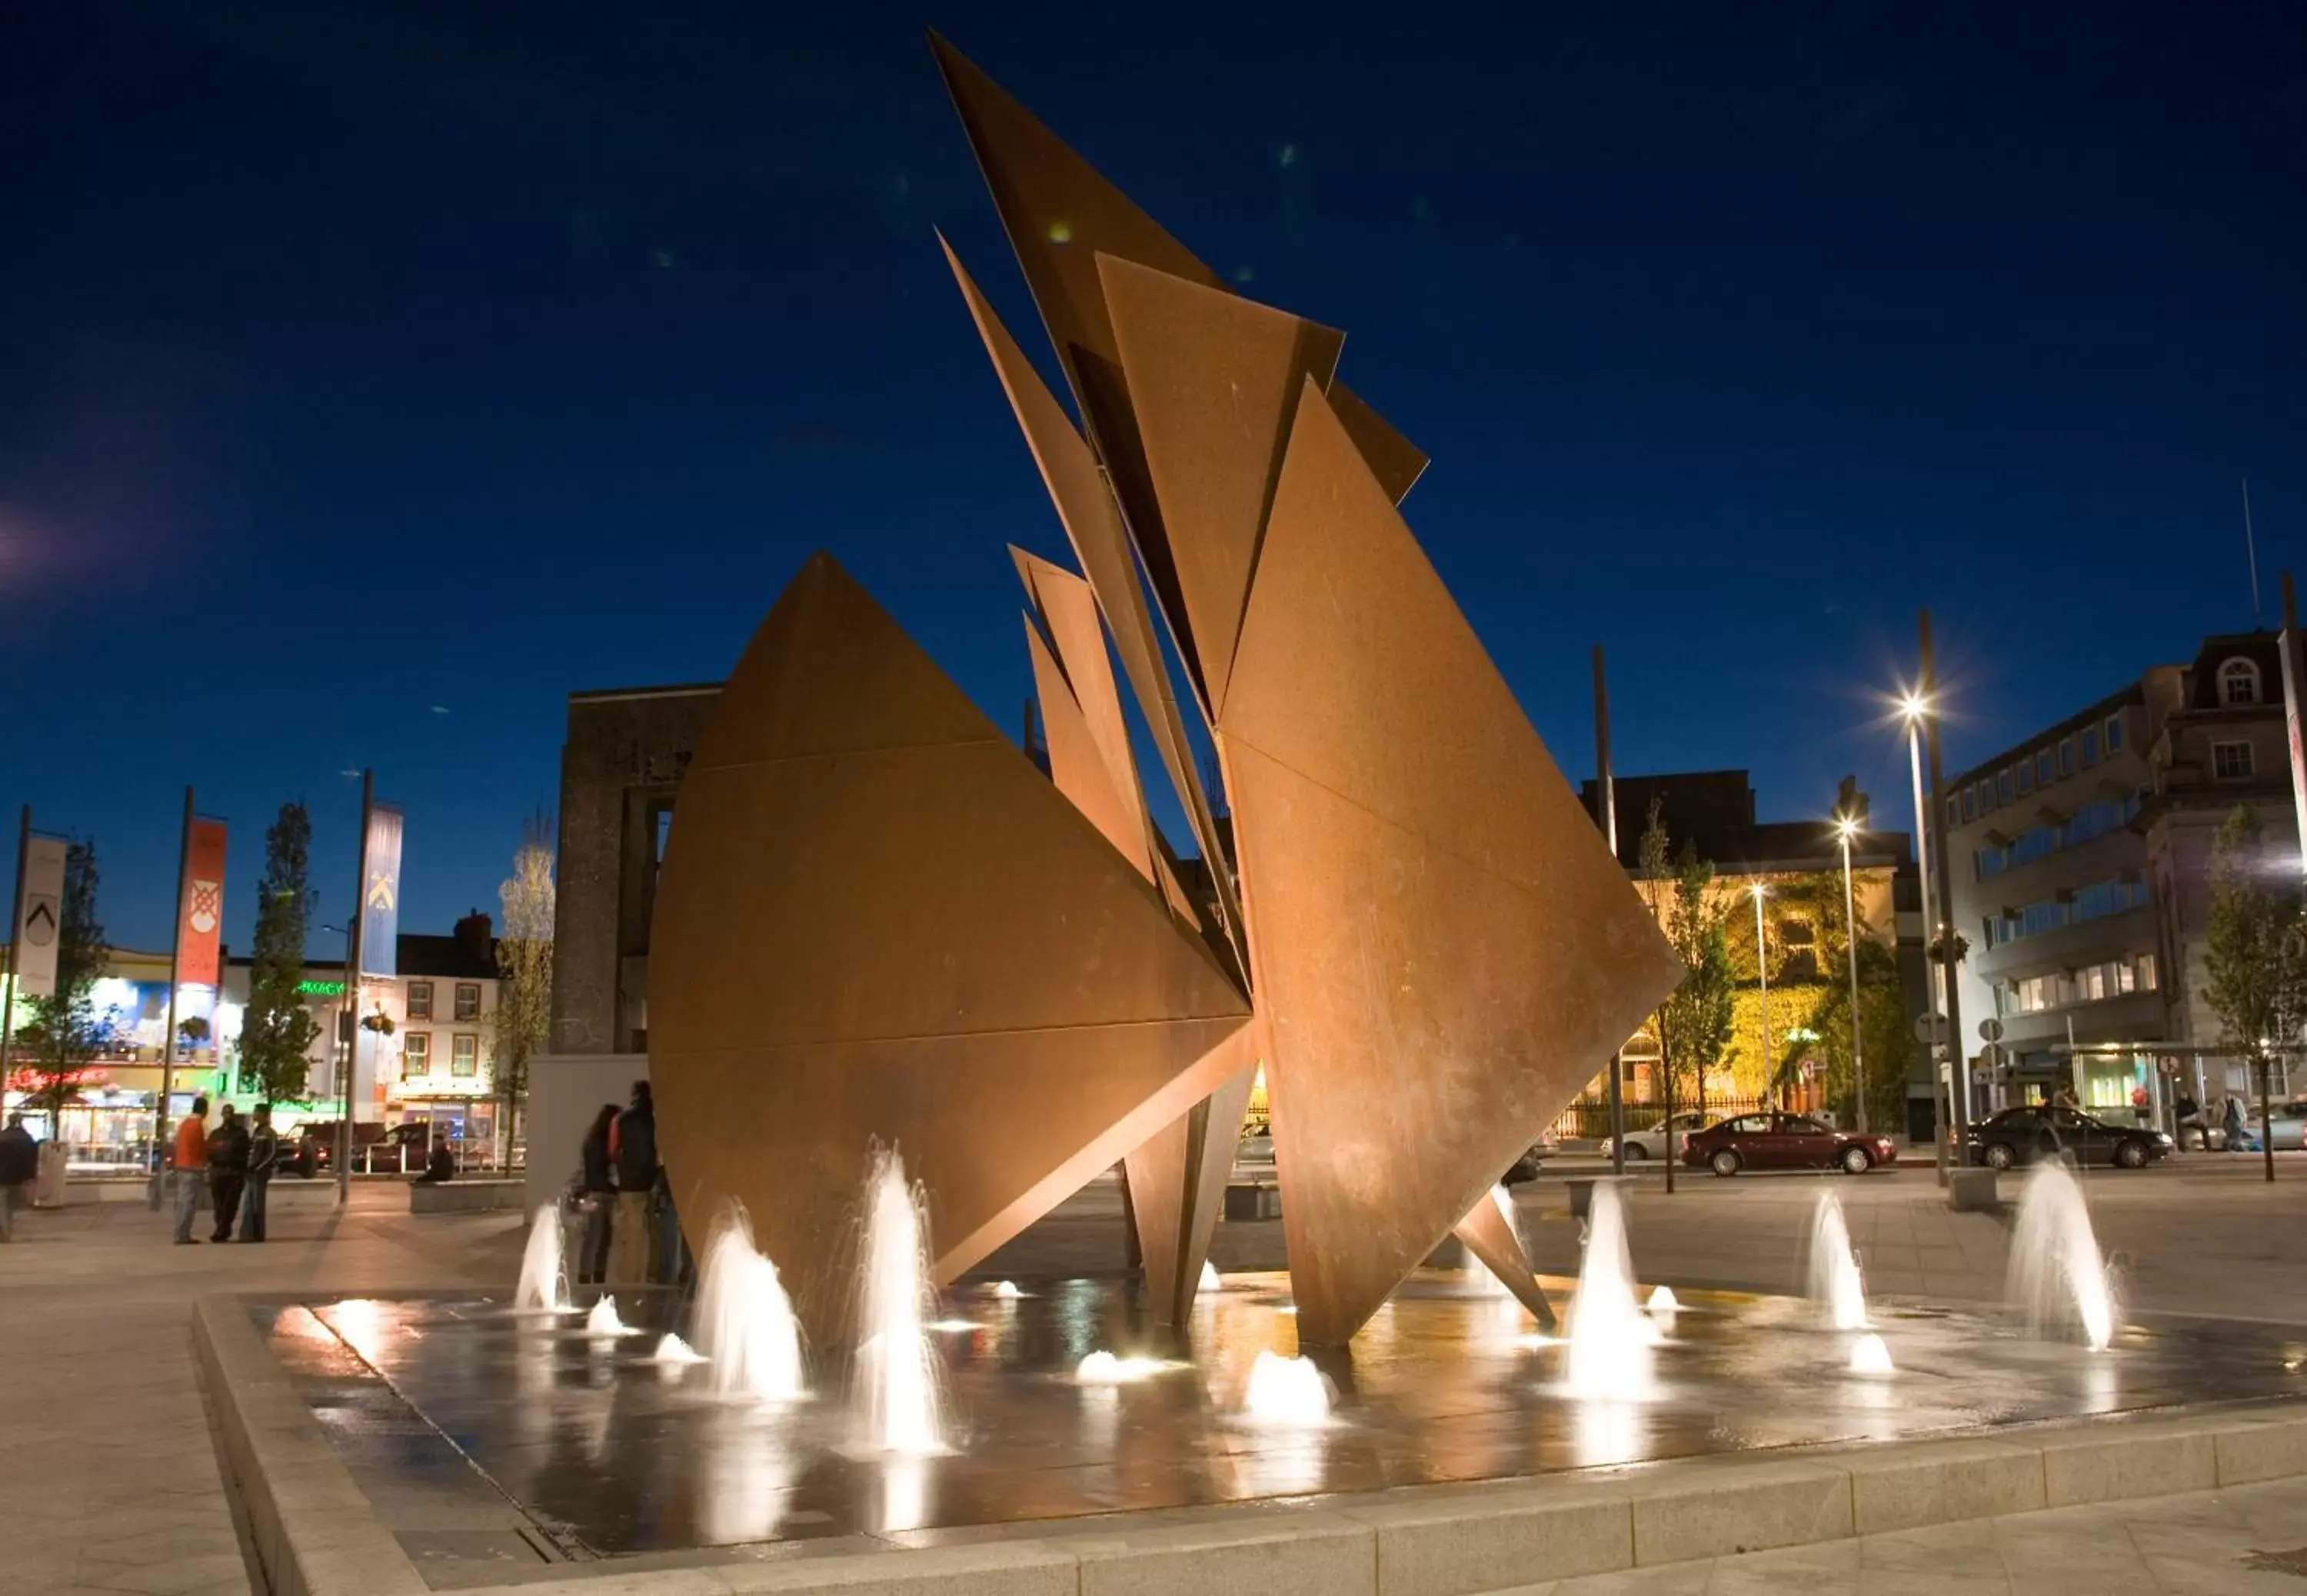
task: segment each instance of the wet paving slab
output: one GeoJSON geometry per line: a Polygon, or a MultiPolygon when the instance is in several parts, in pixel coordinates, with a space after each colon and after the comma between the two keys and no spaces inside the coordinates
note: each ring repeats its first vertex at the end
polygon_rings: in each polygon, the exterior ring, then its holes
{"type": "Polygon", "coordinates": [[[1336,1397],[1330,1421],[1315,1428],[1265,1428],[1242,1417],[1243,1395],[1258,1353],[1296,1353],[1286,1275],[1234,1275],[1200,1298],[1183,1348],[1149,1327],[1128,1280],[1087,1278],[1033,1284],[1014,1298],[971,1283],[948,1292],[936,1340],[945,1366],[947,1453],[925,1456],[878,1456],[860,1447],[845,1395],[846,1358],[812,1354],[809,1399],[776,1406],[714,1396],[705,1368],[652,1362],[658,1335],[681,1326],[683,1304],[667,1293],[621,1299],[624,1336],[588,1336],[582,1315],[516,1314],[506,1297],[433,1294],[258,1303],[256,1320],[386,1525],[436,1587],[473,1583],[552,1563],[737,1546],[805,1551],[798,1543],[855,1536],[911,1544],[1053,1520],[1529,1475],[1839,1442],[1888,1441],[2189,1404],[2307,1396],[2307,1327],[2165,1317],[2126,1327],[2105,1352],[2031,1336],[2008,1318],[1891,1300],[1872,1309],[1896,1369],[1889,1377],[1851,1372],[1853,1334],[1829,1329],[1808,1301],[1727,1293],[1689,1293],[1613,1399],[1569,1395],[1562,1342],[1536,1335],[1520,1310],[1458,1273],[1428,1270],[1410,1280],[1342,1353],[1319,1360],[1336,1397]],[[1134,1384],[1085,1385],[1075,1367],[1094,1351],[1147,1353],[1160,1364],[1134,1384]]]}

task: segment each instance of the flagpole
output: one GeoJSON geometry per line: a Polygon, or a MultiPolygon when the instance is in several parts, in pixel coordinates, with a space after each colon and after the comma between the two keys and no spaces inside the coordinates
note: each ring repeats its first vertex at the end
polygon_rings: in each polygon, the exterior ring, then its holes
{"type": "Polygon", "coordinates": [[[32,812],[30,804],[22,805],[16,863],[14,892],[11,913],[6,974],[0,977],[0,1098],[4,1098],[8,1057],[13,1038],[13,1024],[18,972],[21,965],[20,943],[23,935],[23,913],[32,812]]]}
{"type": "Polygon", "coordinates": [[[356,883],[347,926],[345,1018],[347,1021],[344,1071],[339,1082],[339,1113],[337,1135],[338,1201],[340,1207],[348,1201],[351,1145],[351,1109],[354,1077],[356,1072],[359,1022],[360,971],[363,960],[362,933],[366,910],[367,855],[373,805],[373,769],[362,772],[362,797],[356,859],[356,883]]]}
{"type": "Polygon", "coordinates": [[[181,829],[177,894],[172,934],[170,975],[167,1011],[167,1028],[163,1039],[162,1088],[156,1111],[155,1130],[156,1148],[167,1143],[168,1107],[173,1090],[174,1060],[180,974],[181,940],[185,914],[185,892],[194,798],[193,787],[188,784],[184,792],[184,807],[181,829]]]}

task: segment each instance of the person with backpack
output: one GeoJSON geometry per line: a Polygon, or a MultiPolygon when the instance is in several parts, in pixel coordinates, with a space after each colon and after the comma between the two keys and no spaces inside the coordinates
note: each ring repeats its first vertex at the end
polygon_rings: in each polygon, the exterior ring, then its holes
{"type": "Polygon", "coordinates": [[[228,1103],[222,1106],[219,1126],[208,1138],[207,1153],[208,1178],[216,1225],[209,1239],[213,1242],[230,1242],[248,1167],[251,1139],[234,1107],[228,1103]]]}

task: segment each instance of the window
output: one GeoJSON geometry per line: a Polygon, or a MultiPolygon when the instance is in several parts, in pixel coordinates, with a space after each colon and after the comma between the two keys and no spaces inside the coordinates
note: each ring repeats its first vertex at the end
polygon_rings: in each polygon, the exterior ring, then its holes
{"type": "Polygon", "coordinates": [[[2033,791],[2033,766],[2031,763],[2022,760],[2016,768],[2016,788],[2019,794],[2025,795],[2033,791]]]}
{"type": "Polygon", "coordinates": [[[430,1071],[430,1034],[425,1032],[406,1032],[403,1040],[402,1080],[406,1080],[423,1077],[430,1071]]]}
{"type": "Polygon", "coordinates": [[[1960,796],[1961,817],[1964,822],[1969,822],[1976,819],[1977,812],[1977,792],[1976,788],[1965,788],[1960,796]]]}
{"type": "Polygon", "coordinates": [[[2260,703],[2260,672],[2256,664],[2248,659],[2230,658],[2220,666],[2217,675],[2218,701],[2222,706],[2249,706],[2260,703]]]}
{"type": "Polygon", "coordinates": [[[2212,743],[2213,776],[2215,780],[2226,781],[2246,780],[2251,776],[2253,771],[2252,747],[2248,741],[2225,741],[2212,743]]]}
{"type": "Polygon", "coordinates": [[[2014,867],[2047,856],[2059,847],[2059,832],[2056,827],[2042,825],[2030,828],[2022,833],[2009,845],[2007,862],[2010,866],[2014,867]]]}
{"type": "Polygon", "coordinates": [[[2012,1004],[2016,1012],[2025,1014],[2039,1012],[2063,1004],[2071,1000],[2064,978],[2056,975],[2046,975],[2013,982],[2011,986],[2012,1004]]]}
{"type": "Polygon", "coordinates": [[[2058,747],[2058,773],[2063,778],[2071,776],[2076,772],[2075,739],[2071,736],[2062,739],[2058,747]]]}
{"type": "Polygon", "coordinates": [[[2014,800],[2012,771],[2006,769],[1999,772],[1996,778],[1997,800],[1999,804],[2008,804],[2014,800]]]}
{"type": "Polygon", "coordinates": [[[1997,945],[1998,935],[2000,925],[1998,918],[1994,916],[1988,916],[1983,919],[1983,941],[1985,947],[1990,950],[1997,945]]]}
{"type": "Polygon", "coordinates": [[[1985,880],[2000,875],[2004,867],[2005,853],[2001,847],[1990,847],[1976,850],[1976,871],[1978,879],[1985,880]]]}
{"type": "Polygon", "coordinates": [[[477,1036],[471,1034],[457,1034],[452,1038],[451,1076],[472,1077],[476,1074],[477,1058],[477,1036]]]}
{"type": "Polygon", "coordinates": [[[1978,807],[1981,814],[1990,813],[1996,802],[1994,792],[1991,781],[1983,780],[1977,783],[1974,789],[1977,796],[1978,807]]]}
{"type": "Polygon", "coordinates": [[[1947,824],[1951,828],[1960,825],[1962,819],[1960,798],[1951,796],[1947,801],[1947,824]]]}
{"type": "Polygon", "coordinates": [[[480,986],[476,983],[458,983],[455,988],[455,1005],[454,1017],[457,1020],[467,1022],[476,1020],[480,1014],[480,986]]]}
{"type": "Polygon", "coordinates": [[[1741,1117],[1729,1122],[1728,1129],[1736,1133],[1752,1134],[1767,1132],[1771,1127],[1771,1118],[1766,1114],[1753,1114],[1741,1117]]]}
{"type": "Polygon", "coordinates": [[[1805,1117],[1788,1115],[1781,1118],[1780,1130],[1785,1133],[1799,1135],[1826,1135],[1831,1133],[1825,1126],[1815,1121],[1805,1117]]]}
{"type": "Polygon", "coordinates": [[[2048,747],[2038,751],[2035,758],[2036,781],[2039,787],[2048,787],[2055,778],[2054,752],[2048,747]]]}
{"type": "Polygon", "coordinates": [[[429,981],[410,981],[407,992],[407,1017],[412,1020],[433,1018],[433,984],[429,981]]]}
{"type": "Polygon", "coordinates": [[[2096,728],[2089,728],[2082,731],[2080,736],[2080,762],[2083,767],[2088,768],[2096,764],[2099,758],[2099,730],[2096,728]]]}
{"type": "Polygon", "coordinates": [[[2111,755],[2121,751],[2124,745],[2123,718],[2118,714],[2108,718],[2104,726],[2105,750],[2111,755]]]}
{"type": "Polygon", "coordinates": [[[2157,989],[2157,956],[2152,953],[2140,954],[2136,962],[2136,989],[2142,991],[2152,991],[2157,989]]]}
{"type": "Polygon", "coordinates": [[[2076,891],[2071,904],[2071,918],[2076,921],[2093,919],[2123,912],[2147,903],[2148,892],[2144,883],[2116,880],[2092,883],[2076,891]]]}

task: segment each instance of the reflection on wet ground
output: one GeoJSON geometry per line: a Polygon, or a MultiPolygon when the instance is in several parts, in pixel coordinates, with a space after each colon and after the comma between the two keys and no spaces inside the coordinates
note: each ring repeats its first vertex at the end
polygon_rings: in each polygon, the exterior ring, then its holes
{"type": "Polygon", "coordinates": [[[1197,1302],[1188,1362],[1145,1327],[1128,1282],[1089,1279],[1047,1283],[1013,1299],[972,1284],[950,1292],[937,1332],[950,1371],[958,1448],[948,1455],[885,1460],[855,1453],[840,1396],[847,1370],[822,1354],[811,1360],[811,1399],[777,1407],[713,1398],[703,1369],[649,1361],[661,1330],[682,1328],[670,1297],[620,1301],[627,1336],[588,1337],[581,1317],[514,1316],[506,1299],[430,1297],[268,1305],[259,1319],[388,1524],[435,1561],[595,1556],[849,1534],[867,1535],[1503,1476],[1812,1443],[1884,1438],[2196,1402],[2307,1394],[2307,1332],[2237,1321],[2192,1320],[2127,1329],[2107,1352],[2030,1340],[1998,1319],[1884,1302],[1874,1309],[1897,1370],[1887,1378],[1850,1372],[1852,1335],[1822,1328],[1815,1306],[1799,1300],[1687,1292],[1652,1360],[1653,1387],[1619,1401],[1572,1398],[1562,1387],[1563,1345],[1532,1336],[1520,1312],[1454,1275],[1429,1270],[1407,1284],[1341,1357],[1322,1360],[1338,1392],[1334,1419],[1318,1430],[1259,1430],[1238,1416],[1256,1354],[1296,1352],[1285,1276],[1234,1276],[1197,1302]],[[1164,1353],[1171,1361],[1134,1383],[1083,1384],[1076,1365],[1096,1351],[1164,1353]]]}

